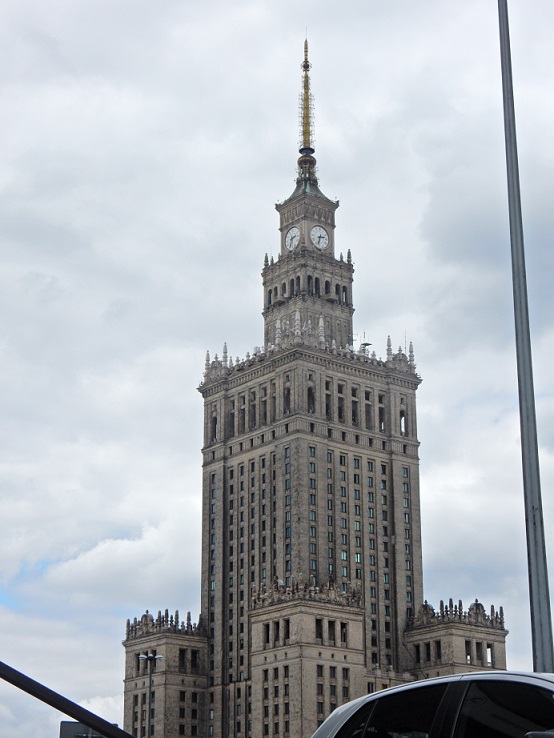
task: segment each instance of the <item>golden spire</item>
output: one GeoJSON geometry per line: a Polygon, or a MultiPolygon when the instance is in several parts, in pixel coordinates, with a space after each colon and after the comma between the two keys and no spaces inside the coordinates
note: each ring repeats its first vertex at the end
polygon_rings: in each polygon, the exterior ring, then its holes
{"type": "Polygon", "coordinates": [[[302,90],[300,96],[300,145],[299,152],[301,155],[298,160],[298,174],[297,183],[303,182],[317,184],[317,179],[315,175],[315,169],[316,161],[313,155],[314,151],[313,144],[313,98],[310,91],[310,81],[309,72],[311,65],[308,59],[308,42],[306,38],[304,45],[304,59],[301,66],[303,72],[302,85],[302,90]]]}
{"type": "Polygon", "coordinates": [[[310,92],[310,83],[309,72],[311,65],[308,59],[308,42],[306,38],[304,45],[304,60],[301,66],[303,73],[303,80],[301,98],[301,150],[307,148],[311,148],[312,105],[312,98],[310,92]]]}

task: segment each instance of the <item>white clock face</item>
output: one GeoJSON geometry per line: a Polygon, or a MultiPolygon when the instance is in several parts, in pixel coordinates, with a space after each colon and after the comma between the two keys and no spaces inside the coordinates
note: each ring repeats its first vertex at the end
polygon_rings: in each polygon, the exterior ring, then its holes
{"type": "Polygon", "coordinates": [[[296,247],[299,241],[300,233],[298,227],[293,227],[286,233],[285,244],[286,248],[291,251],[296,247]]]}
{"type": "Polygon", "coordinates": [[[314,226],[311,230],[310,234],[311,240],[315,247],[321,250],[323,250],[327,248],[329,244],[329,236],[327,232],[323,227],[319,226],[314,226]]]}

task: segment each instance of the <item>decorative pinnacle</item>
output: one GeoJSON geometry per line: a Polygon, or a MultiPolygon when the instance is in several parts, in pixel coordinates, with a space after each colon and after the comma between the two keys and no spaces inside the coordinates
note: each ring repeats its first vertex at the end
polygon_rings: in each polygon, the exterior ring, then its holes
{"type": "Polygon", "coordinates": [[[308,57],[308,42],[306,38],[304,45],[304,59],[301,66],[303,72],[302,87],[300,98],[300,137],[301,139],[299,151],[301,155],[298,160],[298,175],[297,182],[299,183],[303,181],[317,184],[317,179],[315,175],[315,170],[316,160],[313,156],[314,151],[313,144],[313,98],[310,91],[310,80],[309,73],[311,66],[308,57]]]}

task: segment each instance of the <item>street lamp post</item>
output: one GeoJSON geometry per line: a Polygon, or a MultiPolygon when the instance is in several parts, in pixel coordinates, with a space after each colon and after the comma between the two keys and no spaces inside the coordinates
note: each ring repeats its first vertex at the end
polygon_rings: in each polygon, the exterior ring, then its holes
{"type": "Polygon", "coordinates": [[[147,661],[149,665],[149,682],[148,705],[147,728],[147,734],[148,738],[151,736],[151,721],[152,717],[151,713],[152,707],[152,698],[153,676],[154,666],[157,660],[162,660],[163,656],[156,655],[152,651],[147,654],[140,654],[139,659],[143,661],[147,661]]]}
{"type": "Polygon", "coordinates": [[[516,348],[518,376],[524,500],[527,543],[530,605],[533,658],[533,671],[552,672],[554,668],[554,649],[541,492],[530,335],[520,190],[515,121],[507,0],[498,0],[506,151],[510,231],[511,241],[516,348]]]}

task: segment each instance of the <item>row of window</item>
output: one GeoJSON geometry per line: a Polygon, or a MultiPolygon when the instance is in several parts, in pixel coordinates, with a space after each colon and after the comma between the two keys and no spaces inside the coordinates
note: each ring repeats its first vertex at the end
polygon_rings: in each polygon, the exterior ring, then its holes
{"type": "MultiPolygon", "coordinates": [[[[351,425],[367,430],[385,433],[392,418],[389,418],[387,396],[384,392],[377,392],[375,397],[374,389],[351,385],[348,393],[346,383],[329,378],[325,380],[325,392],[318,409],[316,384],[313,373],[308,373],[305,395],[301,400],[297,397],[296,401],[302,402],[297,408],[294,404],[293,373],[285,373],[278,391],[278,381],[273,380],[254,389],[247,390],[229,399],[224,422],[227,432],[223,435],[230,438],[267,425],[272,425],[278,418],[299,410],[320,415],[328,420],[351,425]]],[[[206,442],[213,443],[221,440],[221,423],[219,404],[214,402],[210,407],[209,411],[206,442]]],[[[400,407],[395,418],[393,430],[402,436],[408,436],[407,396],[399,395],[400,407]]]]}
{"type": "Polygon", "coordinates": [[[298,296],[304,291],[308,296],[323,297],[328,298],[334,296],[338,304],[348,305],[348,286],[336,283],[333,290],[331,279],[325,279],[323,283],[323,291],[321,288],[321,281],[320,277],[307,276],[304,282],[299,274],[289,280],[281,282],[280,290],[278,286],[268,289],[267,294],[267,308],[283,300],[298,296]]]}

